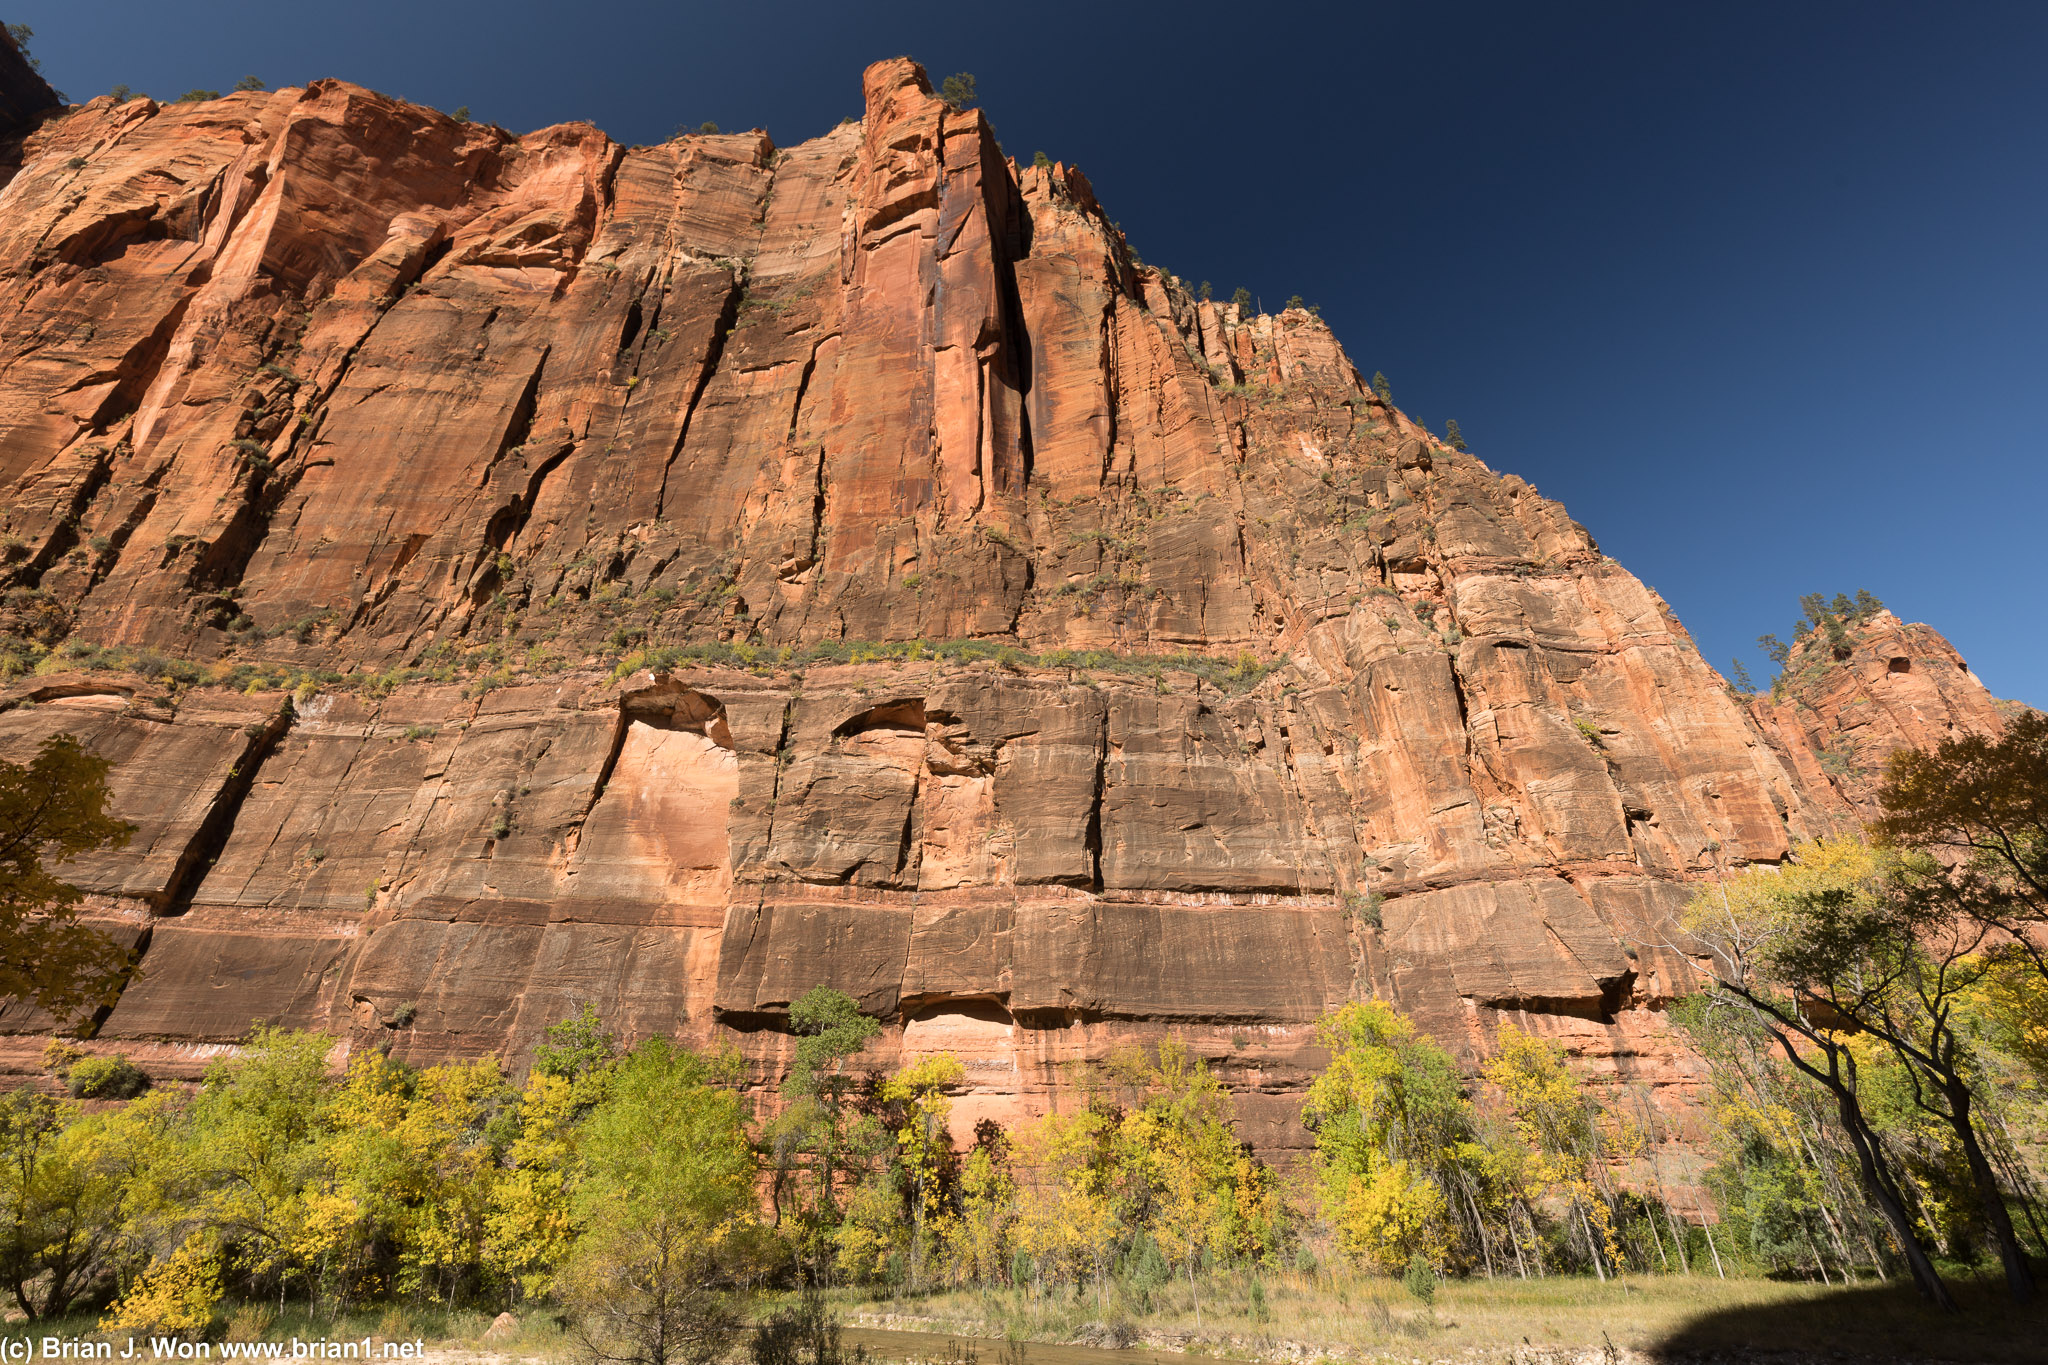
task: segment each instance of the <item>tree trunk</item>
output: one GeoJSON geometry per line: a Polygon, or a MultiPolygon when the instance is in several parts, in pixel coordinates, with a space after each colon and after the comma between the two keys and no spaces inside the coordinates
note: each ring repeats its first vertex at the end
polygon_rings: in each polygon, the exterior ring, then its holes
{"type": "Polygon", "coordinates": [[[1574,1211],[1578,1213],[1580,1226],[1586,1238],[1589,1251],[1599,1281],[1604,1284],[1607,1278],[1600,1250],[1598,1239],[1591,1228],[1589,1219],[1581,1201],[1574,1200],[1574,1211]]]}
{"type": "Polygon", "coordinates": [[[1971,1093],[1960,1075],[1943,1076],[1943,1088],[1950,1105],[1951,1121],[1967,1160],[1988,1223],[1997,1242],[2010,1297],[2018,1304],[2031,1301],[2035,1287],[2033,1273],[2018,1239],[1993,1170],[1976,1135],[1970,1115],[1971,1093]]]}
{"type": "Polygon", "coordinates": [[[1919,1292],[1942,1311],[1953,1313],[1960,1311],[1921,1245],[1901,1199],[1880,1163],[1875,1135],[1869,1132],[1853,1092],[1837,1077],[1822,1078],[1836,1096],[1841,1120],[1856,1151],[1859,1167],[1868,1194],[1890,1226],[1919,1292]]]}
{"type": "Polygon", "coordinates": [[[1706,1210],[1702,1207],[1702,1226],[1709,1244],[1710,1253],[1715,1265],[1717,1277],[1726,1280],[1725,1272],[1718,1254],[1718,1250],[1711,1229],[1711,1222],[1707,1219],[1706,1210]]]}

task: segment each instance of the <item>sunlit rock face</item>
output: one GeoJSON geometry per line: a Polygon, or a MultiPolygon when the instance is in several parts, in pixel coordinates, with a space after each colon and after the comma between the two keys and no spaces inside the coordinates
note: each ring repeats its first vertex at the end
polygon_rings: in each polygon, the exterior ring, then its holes
{"type": "MultiPolygon", "coordinates": [[[[1077,170],[1008,161],[981,112],[949,109],[910,62],[868,69],[865,118],[788,149],[755,131],[627,149],[585,124],[514,136],[336,82],[184,105],[97,99],[29,135],[0,197],[0,449],[10,658],[41,670],[5,683],[0,746],[12,758],[67,730],[107,755],[134,841],[73,868],[99,919],[142,948],[141,969],[95,1035],[163,1076],[190,1076],[258,1020],[321,1030],[419,1062],[497,1054],[517,1065],[544,1027],[589,1000],[624,1033],[734,1042],[771,1088],[788,1053],[787,1003],[817,983],[844,989],[889,1025],[874,1062],[947,1050],[967,1063],[956,1123],[1036,1114],[1070,1094],[1072,1061],[1178,1033],[1238,1089],[1249,1138],[1269,1152],[1293,1148],[1316,1016],[1357,995],[1387,996],[1469,1059],[1505,1017],[1560,1039],[1604,1083],[1640,1084],[1678,1118],[1693,1070],[1659,1011],[1692,980],[1670,922],[1700,880],[1856,816],[1868,800],[1814,757],[1852,732],[1858,761],[1996,720],[1985,693],[1926,627],[1885,626],[1907,668],[1860,654],[1808,701],[1743,706],[1655,596],[1528,484],[1447,447],[1378,397],[1311,312],[1249,317],[1137,262],[1077,170]]],[[[31,1073],[49,1022],[13,1005],[0,1064],[31,1073]]]]}

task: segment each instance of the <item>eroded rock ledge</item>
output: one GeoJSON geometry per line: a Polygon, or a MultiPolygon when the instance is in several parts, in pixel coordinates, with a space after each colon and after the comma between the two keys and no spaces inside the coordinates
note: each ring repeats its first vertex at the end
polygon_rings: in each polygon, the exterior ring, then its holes
{"type": "MultiPolygon", "coordinates": [[[[521,1051],[584,998],[630,1031],[731,1036],[775,1079],[787,1002],[823,981],[891,1022],[887,1050],[960,1052],[972,1082],[959,1122],[1052,1104],[1068,1061],[1172,1029],[1219,1061],[1262,1147],[1290,1148],[1315,1016],[1355,993],[1384,993],[1469,1056],[1503,1013],[1567,1040],[1587,1069],[1680,1103],[1692,1073],[1657,1012],[1688,980],[1669,925],[1695,881],[1856,816],[1856,796],[1815,755],[1855,728],[1859,755],[1995,723],[1995,708],[1934,632],[1890,624],[1884,668],[1808,716],[1733,696],[1661,602],[1528,484],[1443,445],[1373,394],[1316,316],[1246,316],[1138,263],[1073,168],[1016,166],[979,112],[946,108],[911,62],[870,68],[865,119],[785,150],[754,132],[625,149],[584,124],[513,136],[335,82],[183,106],[100,98],[32,133],[0,198],[0,430],[10,658],[42,669],[0,691],[0,748],[13,757],[65,729],[114,758],[117,807],[141,827],[131,848],[75,868],[99,915],[145,951],[93,1044],[186,1077],[258,1019],[331,1030],[417,1061],[521,1051]],[[863,661],[794,665],[826,642],[1011,645],[1008,661],[863,661]],[[263,689],[312,670],[327,680],[316,696],[263,689]],[[1095,650],[1139,664],[1093,671],[1060,652],[1095,650]]],[[[47,1021],[7,1006],[0,1064],[31,1072],[47,1021]]]]}

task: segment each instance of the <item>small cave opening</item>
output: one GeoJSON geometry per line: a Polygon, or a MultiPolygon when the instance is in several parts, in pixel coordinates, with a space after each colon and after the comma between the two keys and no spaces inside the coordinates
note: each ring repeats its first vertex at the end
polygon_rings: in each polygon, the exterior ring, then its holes
{"type": "Polygon", "coordinates": [[[839,723],[832,732],[834,739],[844,739],[875,731],[885,730],[923,734],[928,721],[923,698],[898,698],[867,709],[839,723]]]}
{"type": "Polygon", "coordinates": [[[692,689],[664,675],[656,675],[653,685],[624,694],[620,702],[622,719],[664,729],[702,735],[721,748],[734,749],[724,703],[715,697],[692,689]]]}

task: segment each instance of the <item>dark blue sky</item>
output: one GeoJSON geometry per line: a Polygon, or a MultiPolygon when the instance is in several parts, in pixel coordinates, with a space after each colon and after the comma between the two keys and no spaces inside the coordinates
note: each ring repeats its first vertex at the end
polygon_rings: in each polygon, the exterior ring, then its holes
{"type": "Polygon", "coordinates": [[[257,74],[276,86],[332,75],[521,130],[582,117],[629,143],[661,140],[680,123],[766,128],[782,144],[817,135],[859,108],[859,71],[869,60],[909,52],[938,76],[972,70],[1007,151],[1027,158],[1037,149],[1082,166],[1146,259],[1276,305],[1295,292],[1320,305],[1362,370],[1387,372],[1399,404],[1435,427],[1455,416],[1478,455],[1563,500],[1609,552],[1664,593],[1719,666],[1740,651],[1762,681],[1756,634],[1788,631],[1800,592],[1869,590],[1948,635],[1994,692],[2048,707],[2048,470],[2048,4],[1720,3],[1297,5],[1102,4],[539,3],[5,0],[0,17],[33,25],[47,76],[76,100],[122,83],[163,98],[257,74]]]}

